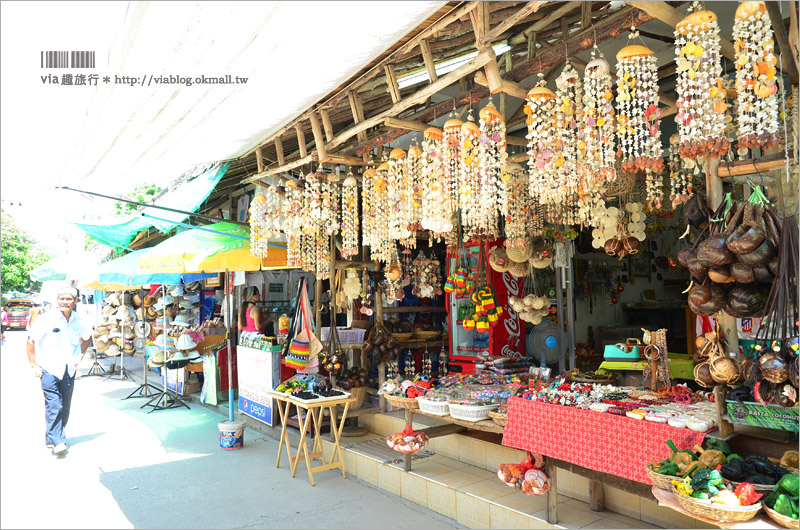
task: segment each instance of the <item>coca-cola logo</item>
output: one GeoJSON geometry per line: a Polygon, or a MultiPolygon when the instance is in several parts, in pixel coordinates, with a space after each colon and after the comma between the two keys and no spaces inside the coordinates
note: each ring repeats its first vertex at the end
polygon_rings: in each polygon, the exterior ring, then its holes
{"type": "Polygon", "coordinates": [[[517,296],[520,292],[520,282],[518,282],[517,278],[512,275],[508,272],[503,272],[502,278],[509,295],[517,296]]]}

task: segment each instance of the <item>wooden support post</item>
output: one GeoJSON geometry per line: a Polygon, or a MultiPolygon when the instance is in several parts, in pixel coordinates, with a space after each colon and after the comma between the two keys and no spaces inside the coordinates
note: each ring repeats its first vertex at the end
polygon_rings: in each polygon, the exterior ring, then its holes
{"type": "Polygon", "coordinates": [[[571,11],[581,6],[582,2],[578,1],[573,1],[571,2],[566,2],[557,9],[554,10],[545,17],[537,21],[520,33],[509,39],[509,44],[512,45],[520,44],[526,40],[528,34],[537,32],[545,28],[571,11]]]}
{"type": "Polygon", "coordinates": [[[605,506],[604,503],[604,495],[603,484],[600,482],[592,479],[589,484],[590,507],[591,511],[600,512],[604,511],[605,506]]]}
{"type": "Polygon", "coordinates": [[[529,61],[535,58],[536,52],[536,48],[537,32],[533,31],[527,35],[527,60],[529,61]]]}
{"type": "MultiPolygon", "coordinates": [[[[792,53],[786,29],[783,20],[779,3],[775,1],[769,1],[765,3],[771,20],[775,38],[779,49],[774,50],[776,54],[780,53],[782,57],[783,70],[788,74],[793,84],[797,84],[798,80],[798,62],[799,58],[792,53]]],[[[789,3],[790,9],[794,7],[792,3],[789,3]]]]}
{"type": "Polygon", "coordinates": [[[321,109],[320,113],[322,120],[323,127],[325,134],[325,136],[328,142],[332,141],[334,137],[333,129],[329,114],[327,109],[321,109]]]}
{"type": "Polygon", "coordinates": [[[429,76],[431,83],[436,81],[438,78],[438,76],[435,69],[435,65],[429,42],[427,39],[422,39],[420,42],[420,48],[425,66],[429,76]]]}
{"type": "Polygon", "coordinates": [[[800,17],[800,13],[798,13],[798,8],[800,2],[792,1],[788,3],[790,10],[790,23],[788,39],[789,42],[790,52],[795,61],[795,65],[798,71],[800,71],[800,30],[798,18],[800,17]]]}
{"type": "Polygon", "coordinates": [[[566,40],[569,36],[569,30],[567,21],[567,17],[564,16],[560,18],[560,20],[561,36],[562,40],[566,40]]]}
{"type": "Polygon", "coordinates": [[[550,462],[550,458],[546,457],[545,468],[545,472],[551,480],[550,488],[546,494],[546,511],[547,523],[554,525],[558,523],[558,518],[557,467],[550,462]]]}
{"type": "Polygon", "coordinates": [[[504,121],[507,119],[507,101],[508,95],[504,92],[499,94],[499,111],[504,121]]]}
{"type": "Polygon", "coordinates": [[[385,68],[387,88],[390,95],[394,104],[398,103],[401,99],[398,85],[396,76],[393,65],[387,65],[383,68],[385,68]]]}
{"type": "MultiPolygon", "coordinates": [[[[363,107],[358,93],[354,91],[348,91],[348,97],[354,119],[354,123],[357,125],[361,123],[364,119],[363,107]]],[[[360,131],[357,136],[359,142],[362,143],[366,142],[367,138],[366,131],[360,131]]]]}
{"type": "Polygon", "coordinates": [[[301,158],[305,158],[307,155],[307,148],[306,144],[305,135],[301,125],[299,122],[295,124],[296,135],[297,133],[298,146],[301,158]]]}
{"type": "MultiPolygon", "coordinates": [[[[718,174],[719,159],[715,158],[707,158],[705,170],[706,176],[706,186],[707,202],[712,211],[716,210],[723,201],[723,186],[718,174]]],[[[720,327],[722,338],[727,344],[727,351],[724,353],[734,353],[738,358],[739,350],[739,343],[736,323],[736,319],[723,311],[720,311],[717,316],[720,327]]]]}
{"type": "Polygon", "coordinates": [[[321,327],[321,305],[320,301],[322,294],[322,280],[318,279],[315,279],[314,290],[315,288],[315,298],[314,302],[315,322],[316,328],[318,331],[321,327]]]}
{"type": "Polygon", "coordinates": [[[479,49],[483,49],[486,45],[483,41],[484,36],[488,34],[489,30],[489,20],[488,5],[484,2],[479,2],[477,8],[472,10],[469,14],[475,35],[476,47],[479,49]]]}
{"type": "Polygon", "coordinates": [[[312,112],[310,115],[310,121],[318,155],[320,160],[327,158],[327,153],[324,139],[321,127],[316,112],[312,112]]]}
{"type": "Polygon", "coordinates": [[[385,127],[401,129],[424,132],[428,127],[429,128],[428,124],[416,121],[407,120],[403,120],[395,118],[385,118],[384,123],[385,127]]]}
{"type": "MultiPolygon", "coordinates": [[[[527,101],[527,96],[528,90],[522,85],[513,81],[507,80],[500,77],[500,90],[495,91],[490,88],[490,92],[493,93],[502,92],[517,98],[527,101]]],[[[481,71],[477,71],[473,77],[473,81],[478,85],[489,87],[489,82],[485,73],[481,71]]]]}
{"type": "Polygon", "coordinates": [[[732,434],[735,429],[733,424],[729,421],[725,419],[727,416],[727,406],[723,386],[719,385],[714,387],[713,391],[714,395],[717,414],[719,436],[722,438],[726,438],[732,434]]]}
{"type": "Polygon", "coordinates": [[[275,144],[277,159],[279,165],[285,165],[285,159],[283,149],[282,141],[280,136],[275,137],[275,144]]]}
{"type": "Polygon", "coordinates": [[[584,1],[582,5],[581,29],[585,30],[591,26],[592,20],[592,1],[584,1]]]}
{"type": "Polygon", "coordinates": [[[264,169],[263,158],[262,148],[259,146],[256,150],[257,174],[258,173],[262,173],[264,169]]]}

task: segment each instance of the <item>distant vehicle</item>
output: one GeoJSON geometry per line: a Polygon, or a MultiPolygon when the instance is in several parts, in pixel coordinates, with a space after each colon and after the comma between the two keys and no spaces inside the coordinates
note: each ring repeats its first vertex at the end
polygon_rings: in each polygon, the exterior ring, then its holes
{"type": "Polygon", "coordinates": [[[34,304],[33,298],[12,298],[7,303],[8,320],[7,325],[8,329],[21,329],[26,330],[30,311],[34,304]]]}

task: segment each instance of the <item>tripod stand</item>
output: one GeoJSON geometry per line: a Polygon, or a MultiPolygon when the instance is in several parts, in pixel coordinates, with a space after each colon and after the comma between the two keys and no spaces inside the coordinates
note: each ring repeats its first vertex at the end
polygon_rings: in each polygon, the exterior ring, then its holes
{"type": "Polygon", "coordinates": [[[97,354],[96,350],[92,347],[93,353],[93,363],[86,375],[89,376],[97,375],[98,376],[105,374],[106,370],[97,360],[97,354]]]}

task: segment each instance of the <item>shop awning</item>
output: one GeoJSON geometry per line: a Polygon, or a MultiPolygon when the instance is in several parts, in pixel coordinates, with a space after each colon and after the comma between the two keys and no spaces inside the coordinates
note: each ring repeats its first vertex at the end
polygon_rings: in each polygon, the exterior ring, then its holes
{"type": "MultiPolygon", "coordinates": [[[[95,239],[109,245],[126,247],[136,236],[139,232],[152,226],[162,232],[167,232],[189,216],[164,210],[148,209],[144,211],[158,211],[159,219],[144,218],[137,212],[124,217],[115,217],[89,222],[77,222],[73,223],[95,239]]],[[[189,181],[163,194],[154,201],[156,205],[187,211],[196,211],[214,189],[230,166],[230,162],[219,164],[213,164],[197,169],[197,176],[188,176],[189,181]]]]}

